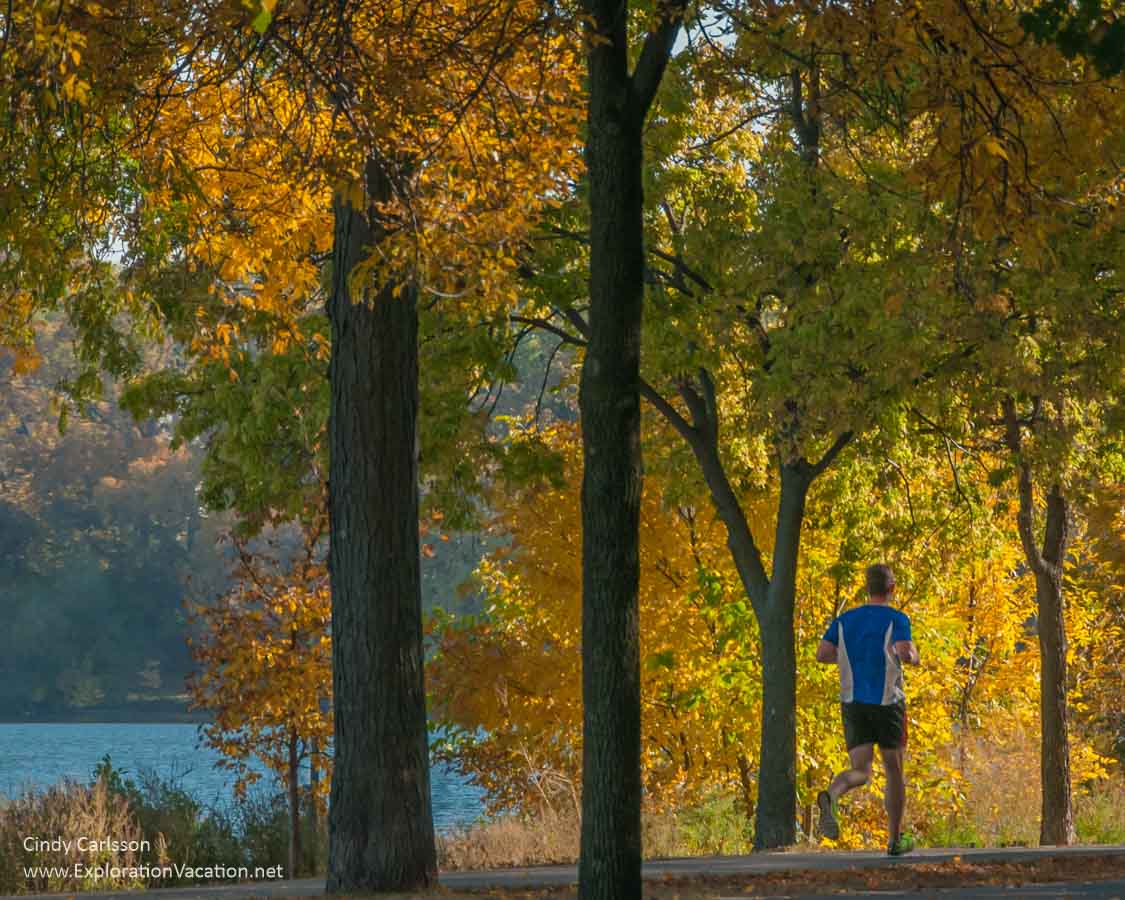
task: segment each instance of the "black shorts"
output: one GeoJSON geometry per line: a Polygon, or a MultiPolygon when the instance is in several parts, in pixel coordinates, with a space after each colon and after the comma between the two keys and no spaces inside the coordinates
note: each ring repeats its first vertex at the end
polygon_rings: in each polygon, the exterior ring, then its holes
{"type": "Polygon", "coordinates": [[[849,751],[858,746],[877,743],[882,749],[905,747],[907,742],[907,726],[905,701],[888,705],[870,704],[857,702],[841,703],[846,745],[849,751]]]}

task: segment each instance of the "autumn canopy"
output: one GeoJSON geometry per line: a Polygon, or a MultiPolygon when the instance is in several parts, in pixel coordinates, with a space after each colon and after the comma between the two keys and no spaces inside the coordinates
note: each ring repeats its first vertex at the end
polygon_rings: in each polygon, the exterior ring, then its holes
{"type": "MultiPolygon", "coordinates": [[[[295,869],[302,810],[328,817],[328,890],[408,889],[433,884],[437,870],[428,769],[434,757],[482,787],[490,814],[564,818],[577,831],[583,897],[638,898],[646,818],[732,822],[729,848],[771,849],[811,839],[813,799],[844,761],[833,672],[813,660],[825,623],[862,598],[864,567],[890,562],[925,665],[909,677],[911,820],[934,843],[974,827],[979,840],[1006,840],[984,788],[998,759],[1038,772],[1032,840],[1074,843],[1085,799],[1122,782],[1125,608],[1122,604],[1125,189],[1125,22],[1109,3],[925,0],[849,3],[432,0],[311,3],[298,0],[18,0],[0,12],[0,338],[6,387],[33,384],[49,343],[72,342],[66,375],[34,395],[64,425],[109,402],[168,429],[160,459],[198,457],[198,503],[223,520],[238,563],[232,580],[190,596],[193,702],[213,716],[204,734],[245,780],[255,756],[287,787],[295,869]]],[[[46,522],[53,507],[32,491],[33,454],[13,452],[0,503],[46,522]]],[[[853,799],[845,846],[861,846],[883,823],[877,790],[853,799]]]]}

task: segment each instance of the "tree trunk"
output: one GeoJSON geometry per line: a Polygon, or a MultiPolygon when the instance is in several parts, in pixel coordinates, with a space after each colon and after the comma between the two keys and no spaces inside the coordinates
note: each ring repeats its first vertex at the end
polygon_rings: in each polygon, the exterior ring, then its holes
{"type": "Polygon", "coordinates": [[[1045,565],[1036,571],[1038,614],[1038,634],[1041,662],[1041,774],[1042,796],[1040,843],[1047,845],[1070,845],[1076,838],[1072,809],[1068,727],[1066,644],[1062,579],[1068,528],[1067,502],[1056,484],[1047,499],[1047,516],[1043,553],[1045,565]]]}
{"type": "MultiPolygon", "coordinates": [[[[388,282],[354,300],[349,291],[349,275],[380,238],[381,228],[370,210],[355,210],[339,195],[335,201],[334,277],[329,307],[332,330],[329,493],[335,755],[329,814],[328,890],[335,893],[425,889],[435,881],[436,857],[430,790],[423,662],[419,553],[416,427],[418,410],[418,323],[416,294],[409,285],[396,299],[388,282]]],[[[369,203],[391,199],[391,184],[380,163],[369,159],[365,175],[369,203]]]]}
{"type": "Polygon", "coordinates": [[[582,491],[583,565],[583,793],[579,881],[582,900],[630,900],[641,897],[640,675],[638,601],[639,567],[639,515],[642,485],[640,429],[640,352],[645,266],[643,237],[642,130],[681,25],[686,0],[675,0],[662,6],[662,20],[646,37],[632,75],[629,71],[629,0],[586,0],[588,85],[586,156],[590,203],[590,285],[589,334],[580,387],[584,469],[582,491]]]}
{"type": "MultiPolygon", "coordinates": [[[[1036,578],[1037,620],[1041,667],[1041,845],[1069,845],[1075,840],[1070,777],[1063,575],[1070,534],[1070,510],[1060,485],[1054,483],[1046,499],[1046,518],[1042,548],[1037,543],[1034,532],[1035,501],[1030,463],[1023,456],[1023,425],[1018,418],[1014,398],[1008,397],[1002,403],[1005,425],[1005,444],[1016,462],[1018,493],[1017,527],[1026,559],[1036,578]]],[[[1040,402],[1037,398],[1034,403],[1037,412],[1040,402]]]]}
{"type": "Polygon", "coordinates": [[[639,368],[644,266],[642,229],[641,124],[631,109],[625,64],[624,5],[620,8],[620,33],[613,43],[590,50],[590,100],[587,147],[591,212],[589,342],[581,374],[580,397],[584,461],[581,503],[583,534],[583,694],[584,716],[582,818],[579,878],[582,900],[629,900],[641,897],[640,677],[638,599],[639,567],[639,514],[642,485],[639,392],[639,368]]]}
{"type": "Polygon", "coordinates": [[[756,806],[754,847],[757,851],[792,845],[796,839],[795,817],[796,813],[796,667],[793,628],[793,607],[783,605],[772,609],[760,622],[762,646],[762,672],[761,757],[759,769],[758,801],[756,806]]]}
{"type": "Polygon", "coordinates": [[[310,823],[309,830],[312,842],[309,852],[310,869],[314,873],[318,873],[320,864],[319,859],[320,825],[319,820],[319,789],[320,783],[319,752],[319,740],[313,736],[310,743],[309,757],[310,769],[309,790],[310,798],[308,816],[310,823]]]}
{"type": "Polygon", "coordinates": [[[288,796],[290,816],[290,828],[288,854],[288,876],[291,880],[297,877],[301,861],[300,807],[299,796],[299,767],[298,738],[296,729],[290,728],[288,740],[288,796]]]}
{"type": "Polygon", "coordinates": [[[802,460],[781,466],[781,498],[777,515],[775,544],[771,575],[765,575],[761,558],[741,506],[728,481],[718,453],[717,425],[699,414],[696,418],[692,444],[717,510],[727,529],[727,543],[759,624],[762,659],[762,688],[761,746],[755,823],[755,849],[762,850],[791,845],[796,842],[796,660],[794,627],[797,565],[806,498],[815,470],[802,460]]]}
{"type": "Polygon", "coordinates": [[[796,683],[795,616],[796,580],[802,522],[811,475],[806,464],[798,462],[781,465],[781,487],[767,608],[760,620],[763,690],[759,788],[755,827],[755,849],[760,850],[788,846],[796,842],[796,683]]]}
{"type": "Polygon", "coordinates": [[[737,759],[740,785],[747,824],[752,820],[755,808],[755,800],[753,774],[749,757],[743,752],[738,754],[737,759]]]}
{"type": "Polygon", "coordinates": [[[767,849],[791,845],[796,839],[796,659],[794,630],[797,570],[801,532],[808,490],[817,475],[828,467],[851,438],[851,432],[840,435],[821,461],[814,465],[800,457],[780,466],[781,493],[777,517],[772,572],[767,577],[756,542],[740,503],[726,475],[719,452],[717,410],[710,374],[700,371],[699,390],[681,383],[681,392],[691,413],[691,423],[650,390],[645,393],[684,437],[698,460],[716,509],[727,530],[727,544],[758,621],[761,636],[763,699],[761,726],[761,755],[755,823],[755,849],[767,849]]]}

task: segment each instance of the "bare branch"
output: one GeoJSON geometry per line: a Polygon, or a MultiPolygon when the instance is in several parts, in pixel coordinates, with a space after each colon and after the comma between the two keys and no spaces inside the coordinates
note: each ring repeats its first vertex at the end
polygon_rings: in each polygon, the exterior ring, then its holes
{"type": "Polygon", "coordinates": [[[560,338],[561,343],[568,343],[578,346],[586,346],[585,338],[575,336],[546,319],[540,317],[526,316],[513,314],[509,316],[509,320],[514,323],[528,325],[548,332],[560,338]]]}

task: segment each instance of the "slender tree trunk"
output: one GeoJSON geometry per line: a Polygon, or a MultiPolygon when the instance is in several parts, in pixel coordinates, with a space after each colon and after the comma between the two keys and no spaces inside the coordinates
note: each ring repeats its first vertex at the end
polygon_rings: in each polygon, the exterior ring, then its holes
{"type": "Polygon", "coordinates": [[[1030,463],[1023,456],[1023,425],[1018,419],[1014,400],[1008,397],[1003,403],[1006,447],[1013,455],[1017,468],[1019,502],[1017,524],[1026,559],[1036,578],[1038,632],[1041,667],[1040,685],[1041,719],[1041,845],[1070,845],[1076,838],[1072,808],[1069,751],[1065,624],[1064,615],[1063,573],[1070,534],[1070,510],[1060,485],[1054,483],[1046,499],[1046,517],[1042,547],[1037,543],[1034,532],[1034,493],[1030,463]]]}
{"type": "Polygon", "coordinates": [[[687,441],[699,463],[717,511],[726,528],[728,547],[757,618],[761,636],[763,699],[761,726],[761,756],[755,826],[755,848],[766,849],[790,845],[796,841],[796,659],[794,630],[797,568],[800,551],[800,538],[808,491],[816,477],[829,467],[852,438],[851,432],[842,433],[817,464],[799,457],[780,465],[781,488],[771,575],[766,574],[759,551],[741,505],[727,477],[719,454],[717,406],[711,375],[701,369],[696,383],[680,382],[680,392],[690,412],[690,422],[646,384],[644,394],[687,441]]]}
{"type": "Polygon", "coordinates": [[[298,876],[301,859],[300,809],[299,792],[299,767],[298,736],[295,728],[291,728],[288,737],[288,796],[290,815],[290,828],[288,854],[288,878],[293,879],[298,876]]]}
{"type": "Polygon", "coordinates": [[[763,696],[761,731],[761,758],[755,828],[755,849],[762,850],[792,845],[796,840],[796,681],[795,620],[796,581],[802,523],[811,476],[806,464],[800,462],[781,465],[781,487],[767,609],[761,620],[763,696]]]}
{"type": "Polygon", "coordinates": [[[755,807],[755,799],[753,773],[749,757],[744,752],[738,754],[737,760],[739,772],[739,779],[747,823],[752,820],[755,807]]]}
{"type": "Polygon", "coordinates": [[[314,736],[310,743],[309,759],[310,769],[309,790],[310,798],[308,816],[310,823],[311,846],[309,854],[311,871],[315,874],[319,871],[319,844],[320,840],[319,799],[320,774],[319,761],[319,741],[314,736]]]}
{"type": "MultiPolygon", "coordinates": [[[[418,322],[416,296],[410,286],[396,299],[389,283],[353,299],[348,276],[381,236],[370,210],[355,210],[339,195],[335,202],[334,278],[329,306],[332,329],[329,492],[335,755],[329,814],[328,890],[335,893],[425,889],[435,880],[436,858],[430,791],[423,660],[419,556],[416,428],[418,409],[418,322]]],[[[368,203],[391,199],[391,188],[387,174],[376,160],[369,160],[366,173],[368,203]]]]}
{"type": "Polygon", "coordinates": [[[1066,647],[1062,577],[1068,528],[1067,502],[1056,484],[1047,499],[1047,516],[1043,554],[1046,565],[1036,572],[1038,612],[1038,634],[1041,662],[1041,772],[1042,798],[1040,843],[1047,845],[1070,845],[1076,838],[1072,809],[1068,727],[1066,647]]]}
{"type": "Polygon", "coordinates": [[[639,514],[642,486],[639,392],[639,370],[644,264],[642,229],[641,123],[632,110],[626,65],[625,5],[619,5],[613,43],[590,50],[590,100],[587,147],[591,209],[589,342],[581,374],[580,397],[584,459],[581,502],[583,531],[583,696],[584,712],[582,817],[579,880],[583,900],[630,900],[641,896],[640,680],[638,598],[639,568],[639,514]]]}

